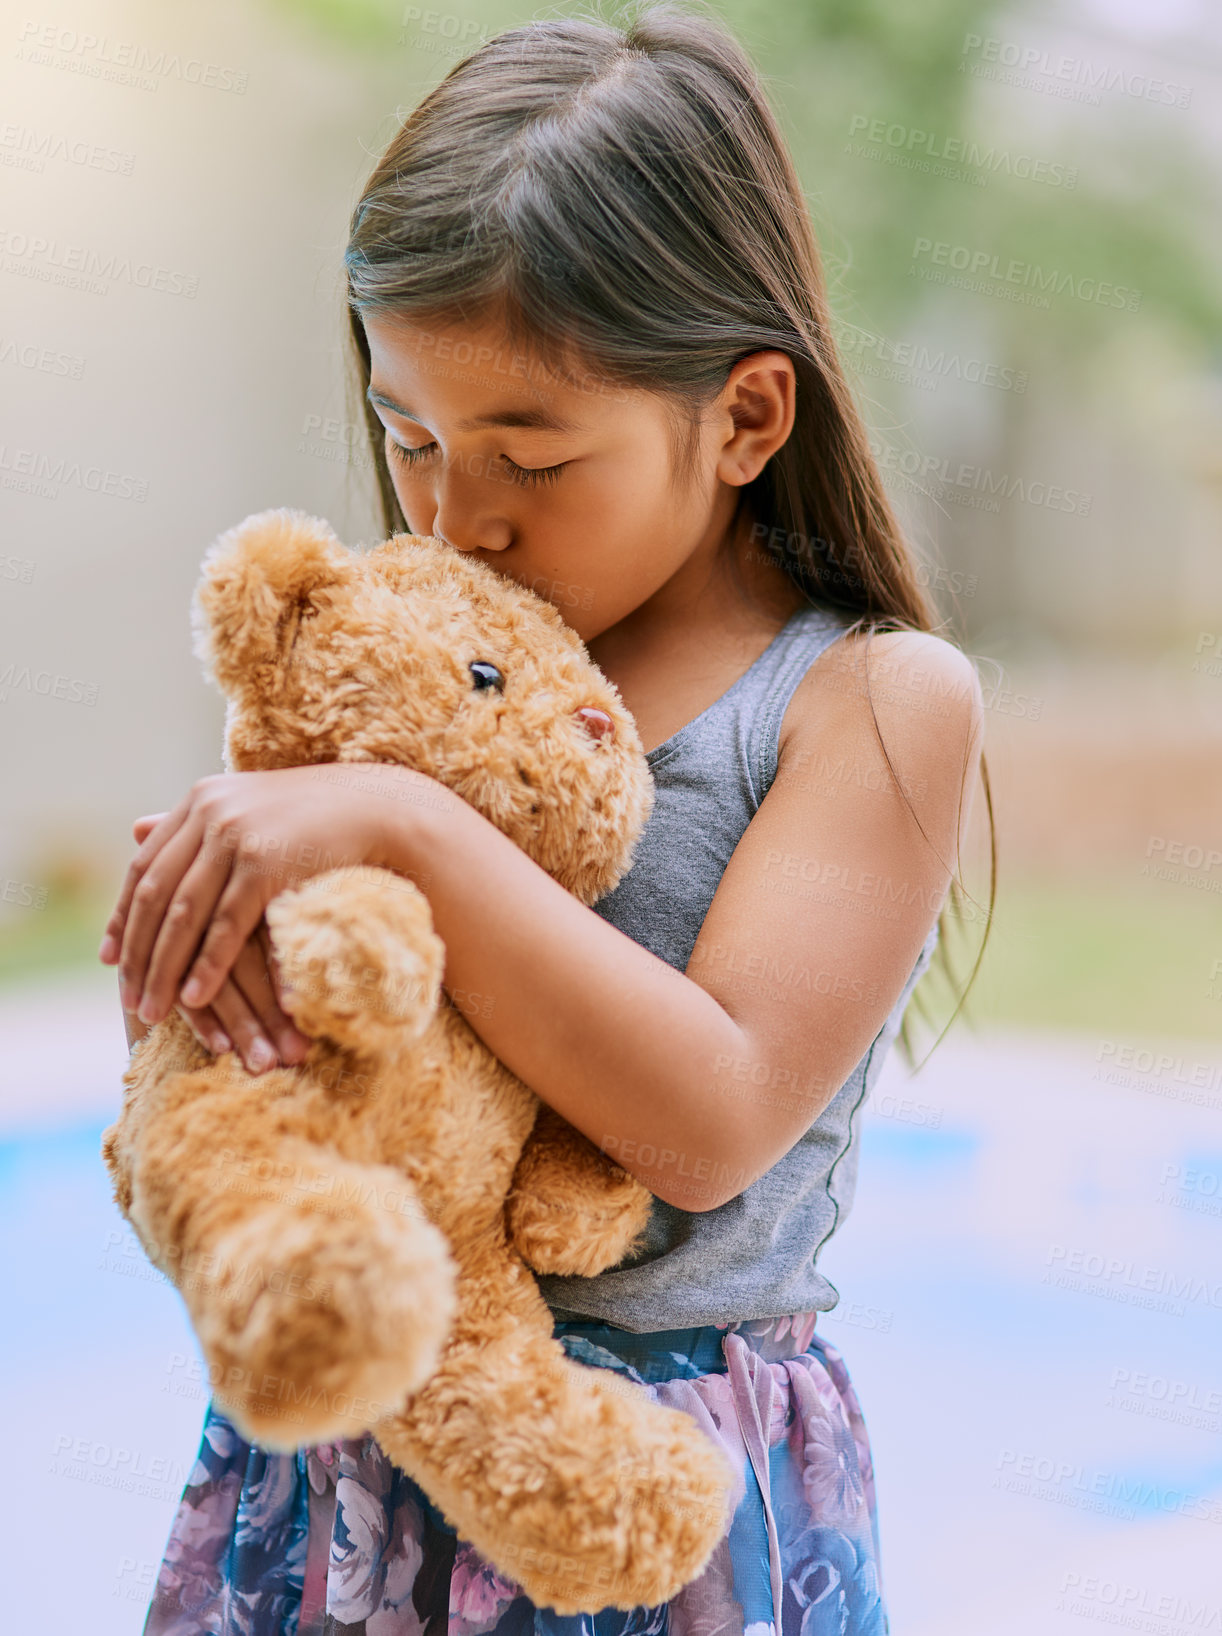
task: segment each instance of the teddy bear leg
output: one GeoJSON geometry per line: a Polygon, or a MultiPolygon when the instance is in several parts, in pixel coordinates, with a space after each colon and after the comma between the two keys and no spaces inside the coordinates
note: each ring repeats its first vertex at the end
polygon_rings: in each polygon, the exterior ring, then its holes
{"type": "Polygon", "coordinates": [[[387,1055],[418,1038],[437,1010],[445,949],[434,930],[427,898],[413,883],[390,871],[367,865],[319,873],[301,887],[279,893],[268,905],[265,917],[286,989],[285,1008],[302,1031],[311,1038],[324,1037],[366,1056],[387,1055]]]}
{"type": "Polygon", "coordinates": [[[180,1289],[207,1361],[213,1394],[246,1437],[266,1447],[285,1450],[362,1432],[427,1379],[438,1361],[455,1309],[455,1266],[444,1237],[428,1219],[408,1179],[397,1169],[348,1157],[305,1137],[283,1095],[290,1070],[250,1079],[229,1052],[210,1068],[178,1076],[157,1087],[157,1109],[147,1111],[131,1175],[131,1218],[149,1254],[180,1289]]]}
{"type": "Polygon", "coordinates": [[[497,1302],[489,1285],[476,1292],[459,1284],[460,1317],[436,1374],[407,1404],[373,1429],[378,1443],[428,1494],[465,1540],[536,1603],[563,1614],[656,1605],[667,1601],[702,1571],[729,1525],[735,1491],[735,1477],[722,1451],[685,1412],[659,1405],[634,1381],[570,1361],[526,1298],[497,1302]],[[474,1305],[482,1329],[465,1328],[462,1315],[474,1305]]]}
{"type": "Polygon", "coordinates": [[[550,1107],[541,1103],[533,1130],[518,1161],[505,1213],[511,1241],[530,1268],[539,1273],[591,1277],[619,1263],[637,1247],[648,1223],[652,1197],[647,1188],[550,1107]]]}

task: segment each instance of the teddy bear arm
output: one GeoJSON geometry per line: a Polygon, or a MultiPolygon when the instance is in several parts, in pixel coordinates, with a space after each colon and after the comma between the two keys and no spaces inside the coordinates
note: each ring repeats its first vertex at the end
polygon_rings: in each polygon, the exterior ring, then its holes
{"type": "Polygon", "coordinates": [[[253,1079],[231,1054],[201,1066],[157,1076],[149,1060],[114,1130],[107,1133],[107,1161],[126,1196],[125,1212],[150,1258],[179,1289],[204,1353],[216,1395],[246,1437],[281,1450],[364,1431],[383,1411],[419,1386],[433,1371],[454,1312],[454,1268],[447,1244],[402,1171],[332,1145],[319,1131],[319,1122],[290,1093],[305,1071],[287,1068],[253,1079]]]}
{"type": "Polygon", "coordinates": [[[160,1266],[155,1245],[145,1241],[132,1207],[136,1172],[139,1165],[146,1125],[158,1106],[158,1089],[171,1075],[198,1067],[210,1061],[210,1055],[196,1040],[185,1020],[175,1011],[133,1044],[123,1076],[123,1102],[117,1118],[102,1134],[101,1153],[111,1181],[114,1202],[154,1264],[160,1266]]]}
{"type": "Polygon", "coordinates": [[[427,898],[414,883],[386,869],[362,865],[322,872],[298,888],[282,892],[267,906],[266,917],[275,953],[287,987],[285,1005],[297,1026],[309,1037],[324,1037],[365,1055],[391,1057],[417,1040],[436,1012],[445,948],[434,930],[427,898]]]}
{"type": "Polygon", "coordinates": [[[120,1116],[103,1132],[101,1151],[111,1182],[114,1203],[123,1217],[130,1223],[130,1210],[132,1199],[132,1158],[128,1124],[121,1110],[120,1116]]]}
{"type": "Polygon", "coordinates": [[[462,1253],[459,1320],[436,1373],[422,1390],[373,1429],[379,1447],[425,1491],[463,1539],[535,1603],[568,1615],[614,1607],[625,1610],[667,1602],[700,1573],[727,1529],[743,1488],[724,1451],[687,1411],[651,1401],[647,1388],[605,1369],[572,1361],[552,1335],[550,1317],[536,1291],[523,1292],[508,1248],[486,1235],[462,1253]]]}
{"type": "Polygon", "coordinates": [[[652,1196],[646,1188],[554,1110],[543,1103],[518,1162],[506,1206],[506,1219],[511,1243],[535,1272],[589,1277],[617,1264],[637,1246],[648,1222],[652,1196]]]}

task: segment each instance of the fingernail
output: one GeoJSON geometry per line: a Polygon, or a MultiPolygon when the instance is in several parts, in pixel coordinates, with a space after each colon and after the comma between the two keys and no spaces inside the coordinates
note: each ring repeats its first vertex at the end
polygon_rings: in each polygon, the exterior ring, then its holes
{"type": "Polygon", "coordinates": [[[232,1049],[232,1043],[225,1033],[219,1033],[213,1036],[210,1049],[214,1055],[219,1055],[232,1049]]]}
{"type": "Polygon", "coordinates": [[[251,1042],[247,1052],[247,1067],[251,1073],[260,1073],[271,1067],[276,1060],[275,1053],[269,1042],[260,1037],[251,1042]]]}
{"type": "Polygon", "coordinates": [[[107,933],[103,938],[98,953],[98,958],[104,963],[111,963],[118,953],[118,946],[117,941],[113,934],[107,933]]]}
{"type": "Polygon", "coordinates": [[[185,1005],[192,1006],[198,1005],[203,989],[202,981],[197,977],[192,977],[184,986],[179,996],[185,1005]]]}
{"type": "Polygon", "coordinates": [[[136,1012],[139,1019],[147,1025],[153,1024],[157,1019],[157,1013],[158,1009],[155,1003],[149,998],[142,996],[136,1012]]]}

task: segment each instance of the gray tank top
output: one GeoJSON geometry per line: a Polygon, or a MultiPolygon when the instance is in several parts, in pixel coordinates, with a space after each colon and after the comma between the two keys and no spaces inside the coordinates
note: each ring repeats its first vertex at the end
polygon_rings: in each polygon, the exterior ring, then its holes
{"type": "MultiPolygon", "coordinates": [[[[639,1333],[833,1308],[840,1294],[815,1268],[819,1251],[849,1212],[855,1192],[861,1111],[895,1037],[913,988],[931,960],[939,933],[935,922],[895,1006],[867,1051],[822,1113],[782,1158],[736,1197],[709,1212],[689,1213],[654,1196],[645,1238],[636,1253],[595,1277],[542,1275],[537,1282],[556,1319],[591,1319],[639,1333]]],[[[809,667],[852,618],[830,608],[800,607],[755,662],[711,706],[648,754],[657,799],[629,871],[595,911],[680,972],[685,971],[703,921],[731,855],[776,776],[779,730],[789,701],[809,667]]]]}

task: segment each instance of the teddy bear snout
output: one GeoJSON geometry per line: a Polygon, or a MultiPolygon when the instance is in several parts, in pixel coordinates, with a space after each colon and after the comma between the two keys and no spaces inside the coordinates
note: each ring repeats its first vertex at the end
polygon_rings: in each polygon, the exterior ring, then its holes
{"type": "Polygon", "coordinates": [[[587,733],[597,741],[605,738],[609,741],[614,740],[614,725],[610,716],[605,712],[594,707],[581,707],[575,711],[575,715],[587,733]]]}

